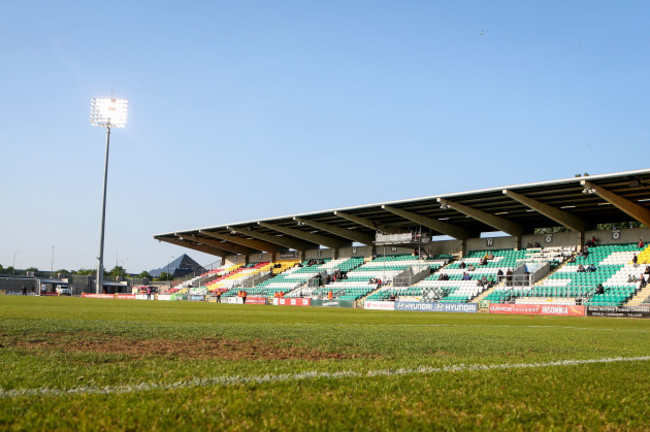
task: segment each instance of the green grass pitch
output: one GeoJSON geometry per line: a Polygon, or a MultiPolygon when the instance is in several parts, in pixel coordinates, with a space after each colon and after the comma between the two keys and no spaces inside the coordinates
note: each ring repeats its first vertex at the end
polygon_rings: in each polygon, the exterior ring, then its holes
{"type": "Polygon", "coordinates": [[[650,430],[650,321],[627,319],[573,318],[399,312],[198,303],[0,296],[0,430],[338,430],[650,430]]]}

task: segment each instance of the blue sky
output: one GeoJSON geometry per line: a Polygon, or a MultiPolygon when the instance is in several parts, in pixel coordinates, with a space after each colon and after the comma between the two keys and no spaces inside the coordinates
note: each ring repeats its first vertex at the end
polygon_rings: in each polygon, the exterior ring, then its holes
{"type": "MultiPolygon", "coordinates": [[[[595,174],[649,168],[650,128],[650,2],[447,2],[427,1],[229,2],[115,1],[111,2],[6,0],[0,3],[0,96],[0,131],[2,202],[0,216],[0,265],[49,269],[54,245],[54,268],[95,268],[98,248],[105,134],[88,123],[90,98],[111,96],[130,99],[128,126],[111,134],[105,256],[108,269],[118,263],[134,273],[160,266],[187,250],[153,241],[153,234],[295,213],[568,177],[584,172],[595,174]]],[[[211,256],[190,252],[202,264],[213,262],[211,256]]]]}

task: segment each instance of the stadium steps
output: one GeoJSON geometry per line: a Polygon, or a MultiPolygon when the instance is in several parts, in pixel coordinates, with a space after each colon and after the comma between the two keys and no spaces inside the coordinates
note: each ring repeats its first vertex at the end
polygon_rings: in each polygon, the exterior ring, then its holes
{"type": "Polygon", "coordinates": [[[625,306],[638,306],[646,300],[650,295],[650,284],[644,288],[636,293],[636,295],[631,298],[628,302],[623,305],[625,306]]]}
{"type": "Polygon", "coordinates": [[[367,298],[376,293],[386,288],[390,288],[393,287],[393,282],[392,280],[380,286],[376,287],[376,289],[368,293],[364,296],[358,299],[359,302],[365,302],[367,298]]]}
{"type": "Polygon", "coordinates": [[[285,293],[284,297],[289,298],[300,297],[301,290],[302,290],[307,287],[307,281],[305,281],[292,290],[287,293],[285,293]]]}
{"type": "Polygon", "coordinates": [[[569,263],[569,258],[566,259],[566,260],[559,265],[553,270],[552,270],[548,273],[541,279],[536,281],[535,282],[533,286],[543,286],[544,282],[557,272],[561,272],[567,268],[569,263]]]}
{"type": "Polygon", "coordinates": [[[479,294],[478,296],[473,299],[468,299],[468,304],[469,302],[474,303],[479,303],[498,288],[503,288],[505,285],[505,281],[502,281],[497,284],[496,283],[493,287],[486,290],[479,294]]]}

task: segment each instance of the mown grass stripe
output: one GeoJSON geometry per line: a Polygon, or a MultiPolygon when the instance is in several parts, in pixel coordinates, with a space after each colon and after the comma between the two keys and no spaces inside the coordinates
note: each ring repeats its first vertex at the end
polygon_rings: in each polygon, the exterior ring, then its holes
{"type": "Polygon", "coordinates": [[[0,399],[30,396],[104,395],[111,395],[156,390],[169,390],[219,386],[237,386],[249,384],[259,384],[320,379],[365,378],[441,373],[448,372],[453,373],[475,371],[504,370],[511,369],[524,369],[610,363],[642,361],[650,361],[650,356],[626,358],[622,357],[544,362],[532,363],[513,363],[490,365],[453,365],[441,367],[435,367],[423,366],[415,368],[401,369],[388,369],[362,372],[358,371],[324,372],[311,371],[293,374],[264,375],[252,376],[224,376],[208,378],[203,378],[166,384],[162,383],[142,383],[128,386],[88,387],[81,387],[66,389],[43,388],[0,390],[0,399]]]}

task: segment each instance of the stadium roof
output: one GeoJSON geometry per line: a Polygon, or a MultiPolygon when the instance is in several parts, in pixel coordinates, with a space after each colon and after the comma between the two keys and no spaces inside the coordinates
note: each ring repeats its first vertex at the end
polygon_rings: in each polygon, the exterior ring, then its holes
{"type": "Polygon", "coordinates": [[[537,228],[563,226],[577,232],[594,229],[597,224],[621,222],[636,220],[650,227],[650,169],[507,186],[472,191],[320,211],[230,224],[155,235],[156,239],[222,257],[228,254],[248,254],[260,252],[282,252],[290,249],[299,250],[314,249],[322,246],[332,248],[349,246],[353,243],[372,244],[376,232],[394,233],[425,230],[434,235],[446,235],[459,239],[479,237],[482,232],[500,231],[515,236],[530,234],[537,228]]]}

